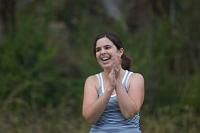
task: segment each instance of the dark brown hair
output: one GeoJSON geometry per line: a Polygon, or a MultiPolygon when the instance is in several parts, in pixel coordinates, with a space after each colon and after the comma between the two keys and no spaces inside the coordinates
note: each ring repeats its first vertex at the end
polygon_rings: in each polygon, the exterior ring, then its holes
{"type": "MultiPolygon", "coordinates": [[[[123,47],[123,45],[120,39],[115,34],[108,32],[104,32],[106,33],[102,33],[96,36],[93,47],[93,52],[95,56],[96,54],[96,42],[100,39],[104,37],[108,38],[109,40],[113,42],[113,43],[117,48],[119,51],[121,47],[122,49],[123,47]]],[[[124,53],[121,58],[122,60],[121,64],[123,69],[128,70],[130,70],[131,65],[131,61],[124,53]]]]}

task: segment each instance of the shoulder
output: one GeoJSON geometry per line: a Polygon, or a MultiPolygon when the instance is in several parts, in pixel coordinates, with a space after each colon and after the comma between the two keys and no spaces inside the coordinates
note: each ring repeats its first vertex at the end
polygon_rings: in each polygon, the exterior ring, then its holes
{"type": "Polygon", "coordinates": [[[144,83],[144,78],[142,74],[138,73],[133,73],[133,71],[130,77],[131,81],[133,82],[137,82],[144,83]]]}
{"type": "Polygon", "coordinates": [[[86,82],[90,82],[95,81],[97,80],[97,76],[95,75],[91,75],[86,78],[86,82]]]}
{"type": "Polygon", "coordinates": [[[138,73],[132,73],[129,80],[129,85],[128,83],[130,90],[136,91],[137,90],[144,91],[144,78],[142,74],[138,73]]]}
{"type": "Polygon", "coordinates": [[[87,77],[85,81],[84,90],[90,90],[90,91],[94,89],[95,90],[97,90],[98,86],[98,80],[96,75],[91,75],[87,77]]]}
{"type": "Polygon", "coordinates": [[[86,78],[85,83],[86,84],[92,84],[90,85],[95,84],[99,81],[98,80],[96,74],[92,75],[91,75],[86,78]]]}
{"type": "Polygon", "coordinates": [[[143,80],[144,80],[144,78],[142,74],[138,73],[134,73],[132,72],[131,76],[132,74],[132,78],[143,80]]]}

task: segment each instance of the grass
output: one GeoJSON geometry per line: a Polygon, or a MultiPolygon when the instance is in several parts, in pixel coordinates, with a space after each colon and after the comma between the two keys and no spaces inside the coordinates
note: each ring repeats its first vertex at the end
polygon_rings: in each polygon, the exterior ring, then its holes
{"type": "MultiPolygon", "coordinates": [[[[89,126],[86,122],[81,116],[79,112],[70,113],[66,113],[65,109],[57,109],[49,108],[42,111],[38,111],[20,112],[16,112],[4,109],[5,110],[0,110],[0,133],[36,133],[34,132],[41,133],[88,133],[89,126]]],[[[147,106],[142,108],[141,115],[141,128],[144,133],[175,133],[179,132],[184,133],[198,133],[200,128],[200,115],[195,111],[190,108],[181,108],[183,109],[172,107],[164,107],[156,108],[155,110],[147,106]]]]}
{"type": "Polygon", "coordinates": [[[144,107],[142,113],[142,118],[141,123],[143,132],[146,133],[190,133],[198,133],[200,129],[200,116],[198,112],[194,110],[190,107],[178,107],[170,106],[167,106],[163,107],[157,108],[154,110],[148,108],[150,107],[144,107]]]}

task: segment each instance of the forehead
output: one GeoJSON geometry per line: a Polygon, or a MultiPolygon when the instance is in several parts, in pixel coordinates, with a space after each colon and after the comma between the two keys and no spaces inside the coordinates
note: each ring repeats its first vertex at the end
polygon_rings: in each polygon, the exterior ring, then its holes
{"type": "Polygon", "coordinates": [[[104,37],[99,39],[98,39],[96,43],[96,47],[100,47],[106,45],[114,45],[113,42],[106,37],[104,37]]]}

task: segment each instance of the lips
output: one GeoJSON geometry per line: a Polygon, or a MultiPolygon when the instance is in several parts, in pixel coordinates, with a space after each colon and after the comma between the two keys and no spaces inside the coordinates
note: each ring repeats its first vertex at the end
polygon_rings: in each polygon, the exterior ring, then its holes
{"type": "Polygon", "coordinates": [[[111,56],[109,55],[105,56],[101,56],[100,59],[101,61],[106,62],[111,59],[111,56]]]}

